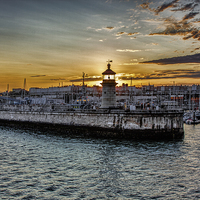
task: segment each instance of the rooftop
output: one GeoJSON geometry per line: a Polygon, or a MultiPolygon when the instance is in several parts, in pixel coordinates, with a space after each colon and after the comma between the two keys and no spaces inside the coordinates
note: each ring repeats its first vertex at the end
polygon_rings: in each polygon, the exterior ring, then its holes
{"type": "Polygon", "coordinates": [[[109,62],[107,65],[108,69],[101,74],[106,75],[115,75],[116,73],[110,69],[111,64],[109,62]]]}

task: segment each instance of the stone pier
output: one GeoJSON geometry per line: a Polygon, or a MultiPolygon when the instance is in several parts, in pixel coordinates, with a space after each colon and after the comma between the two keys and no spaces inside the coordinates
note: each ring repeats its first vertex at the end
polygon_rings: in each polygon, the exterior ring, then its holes
{"type": "Polygon", "coordinates": [[[182,138],[184,137],[183,122],[183,111],[140,111],[128,112],[117,110],[100,110],[98,111],[67,111],[62,113],[50,112],[28,112],[6,111],[0,111],[0,123],[3,124],[7,123],[29,125],[40,126],[44,125],[50,129],[53,127],[57,127],[57,131],[62,129],[63,134],[69,132],[69,130],[77,134],[90,135],[96,137],[116,138],[133,139],[165,139],[182,138]]]}

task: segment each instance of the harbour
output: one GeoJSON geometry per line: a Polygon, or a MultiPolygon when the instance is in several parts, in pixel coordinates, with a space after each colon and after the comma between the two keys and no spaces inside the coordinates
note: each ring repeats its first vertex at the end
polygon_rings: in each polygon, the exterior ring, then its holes
{"type": "Polygon", "coordinates": [[[111,61],[109,60],[107,65],[107,69],[103,72],[102,91],[101,104],[97,107],[89,102],[85,96],[84,75],[83,76],[83,89],[82,94],[84,94],[82,100],[78,100],[74,103],[66,105],[59,104],[55,105],[46,103],[41,107],[30,105],[10,105],[4,104],[0,113],[0,121],[9,121],[23,123],[49,124],[50,129],[50,124],[66,126],[66,129],[72,128],[77,129],[82,133],[83,131],[87,135],[94,135],[95,131],[97,137],[103,137],[131,139],[165,139],[180,138],[184,137],[183,122],[183,110],[180,108],[173,108],[168,110],[164,109],[158,104],[154,105],[152,101],[144,103],[144,99],[139,109],[134,105],[130,105],[128,110],[126,102],[122,107],[117,106],[116,95],[116,86],[115,73],[111,68],[111,61]],[[146,109],[144,108],[146,103],[146,109]]]}
{"type": "Polygon", "coordinates": [[[86,0],[66,1],[47,0],[39,1],[31,0],[27,1],[1,0],[0,39],[1,43],[0,78],[0,199],[5,200],[108,200],[159,200],[200,199],[200,66],[200,49],[199,45],[200,37],[200,0],[185,1],[181,0],[132,1],[126,0],[86,0]]]}

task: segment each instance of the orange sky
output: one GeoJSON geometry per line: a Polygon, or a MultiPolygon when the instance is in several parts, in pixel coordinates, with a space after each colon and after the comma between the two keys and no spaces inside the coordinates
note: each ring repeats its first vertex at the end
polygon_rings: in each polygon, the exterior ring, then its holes
{"type": "Polygon", "coordinates": [[[123,82],[131,84],[131,80],[133,85],[149,84],[169,85],[174,83],[179,84],[199,84],[200,72],[200,59],[199,48],[200,33],[199,29],[200,21],[199,12],[200,4],[199,0],[191,0],[190,2],[183,0],[169,0],[164,2],[161,0],[147,1],[115,0],[76,0],[72,1],[52,0],[37,1],[33,0],[26,1],[22,0],[2,0],[0,11],[1,15],[0,22],[0,42],[1,46],[0,51],[1,58],[0,63],[0,91],[6,91],[8,83],[10,91],[13,88],[23,88],[24,78],[26,78],[26,89],[33,87],[46,87],[75,84],[80,85],[80,80],[84,71],[87,75],[85,80],[88,85],[99,84],[101,74],[106,68],[106,61],[109,59],[114,60],[111,67],[117,74],[117,80],[120,86],[123,82]]]}

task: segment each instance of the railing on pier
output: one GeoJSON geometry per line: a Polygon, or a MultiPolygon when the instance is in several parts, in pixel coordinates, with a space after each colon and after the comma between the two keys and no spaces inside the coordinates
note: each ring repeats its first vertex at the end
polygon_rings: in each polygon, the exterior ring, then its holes
{"type": "Polygon", "coordinates": [[[138,108],[134,110],[124,109],[115,108],[114,110],[113,108],[107,109],[81,109],[75,110],[69,106],[63,105],[40,105],[31,106],[27,105],[0,105],[0,111],[4,111],[23,112],[41,112],[60,113],[67,113],[71,112],[82,113],[114,113],[118,114],[123,113],[135,113],[139,114],[146,113],[178,113],[183,112],[183,109],[179,108],[173,109],[173,110],[165,108],[153,109],[142,109],[138,108]]]}

